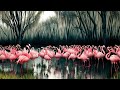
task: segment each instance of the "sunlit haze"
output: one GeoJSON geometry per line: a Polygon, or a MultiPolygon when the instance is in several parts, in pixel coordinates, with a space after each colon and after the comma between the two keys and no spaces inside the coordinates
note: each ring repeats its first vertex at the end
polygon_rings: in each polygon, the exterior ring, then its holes
{"type": "Polygon", "coordinates": [[[41,15],[40,22],[42,22],[47,21],[45,20],[52,18],[50,17],[55,17],[56,15],[54,11],[44,11],[41,15]]]}

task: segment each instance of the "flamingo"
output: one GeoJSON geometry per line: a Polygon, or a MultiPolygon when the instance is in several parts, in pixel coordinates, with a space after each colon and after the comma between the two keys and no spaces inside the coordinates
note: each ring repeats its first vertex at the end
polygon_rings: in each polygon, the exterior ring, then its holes
{"type": "Polygon", "coordinates": [[[15,47],[11,47],[13,48],[10,48],[10,52],[11,54],[15,54],[17,50],[15,47]]]}
{"type": "MultiPolygon", "coordinates": [[[[63,56],[66,60],[67,63],[67,58],[69,57],[70,53],[68,52],[63,51],[62,54],[62,58],[63,56]]],[[[68,75],[69,73],[69,68],[66,62],[66,68],[68,75]]]]}
{"type": "Polygon", "coordinates": [[[111,51],[107,53],[105,57],[106,59],[111,61],[112,66],[111,67],[111,77],[112,75],[112,71],[113,65],[117,64],[117,61],[120,61],[120,57],[117,55],[111,55],[110,57],[110,55],[112,52],[115,53],[114,51],[111,51]]]}
{"type": "MultiPolygon", "coordinates": [[[[72,59],[74,61],[77,57],[77,53],[75,52],[73,53],[71,53],[68,58],[68,60],[72,59]]],[[[78,78],[76,77],[77,75],[77,63],[75,66],[75,78],[78,78]]]]}
{"type": "Polygon", "coordinates": [[[90,59],[88,57],[85,52],[84,50],[82,53],[81,51],[81,53],[77,55],[77,59],[81,59],[84,63],[84,65],[86,61],[90,59]]]}
{"type": "MultiPolygon", "coordinates": [[[[77,55],[77,59],[78,59],[82,60],[83,64],[82,68],[84,69],[84,68],[86,61],[90,60],[89,59],[85,53],[85,51],[81,52],[81,53],[77,55]]],[[[89,66],[88,65],[88,67],[89,67],[89,66]]]]}
{"type": "MultiPolygon", "coordinates": [[[[27,44],[25,48],[24,46],[24,49],[21,51],[19,51],[15,54],[18,56],[17,65],[18,63],[21,64],[21,76],[22,74],[22,66],[23,64],[28,62],[32,56],[31,55],[31,54],[27,52],[30,52],[30,45],[31,47],[30,43],[28,46],[27,44]],[[27,46],[28,48],[27,50],[26,48],[27,46]]],[[[27,64],[26,67],[27,69],[27,64]]]]}
{"type": "Polygon", "coordinates": [[[57,49],[58,53],[57,51],[54,56],[58,61],[62,56],[62,54],[60,49],[58,47],[57,49]]]}
{"type": "Polygon", "coordinates": [[[55,53],[54,51],[50,50],[51,45],[50,47],[49,45],[46,49],[47,55],[51,57],[52,59],[54,57],[55,53]]]}
{"type": "MultiPolygon", "coordinates": [[[[8,59],[10,60],[11,64],[11,69],[12,67],[12,62],[14,62],[18,57],[16,54],[8,53],[8,59]]],[[[14,74],[14,66],[12,70],[13,72],[14,74]]]]}
{"type": "Polygon", "coordinates": [[[43,59],[44,57],[46,52],[44,48],[39,52],[38,56],[42,57],[43,59]]]}
{"type": "Polygon", "coordinates": [[[86,55],[90,58],[94,55],[92,49],[93,48],[89,46],[89,47],[86,51],[86,55]]]}
{"type": "MultiPolygon", "coordinates": [[[[97,70],[99,65],[99,61],[102,57],[102,62],[105,55],[105,50],[104,52],[102,45],[101,47],[99,46],[101,50],[102,51],[95,52],[97,51],[93,51],[94,55],[94,57],[98,59],[97,70]]],[[[103,70],[104,68],[104,62],[103,64],[103,70]]]]}
{"type": "MultiPolygon", "coordinates": [[[[46,68],[48,72],[49,65],[49,61],[53,59],[51,58],[53,57],[48,56],[50,55],[49,51],[48,52],[48,48],[45,48],[45,52],[44,59],[47,60],[47,68],[46,68]],[[49,52],[49,55],[48,54],[49,52]]],[[[51,55],[52,56],[52,53],[51,55]]]]}
{"type": "MultiPolygon", "coordinates": [[[[39,52],[34,49],[34,47],[30,48],[32,49],[28,48],[30,49],[29,52],[31,56],[30,59],[34,60],[39,57],[39,52]]],[[[26,62],[26,66],[27,68],[27,64],[26,62]]],[[[29,44],[29,46],[30,46],[30,45],[29,44]]],[[[39,49],[38,48],[38,50],[39,50],[39,49]]]]}
{"type": "Polygon", "coordinates": [[[31,56],[31,54],[29,52],[28,54],[22,55],[21,54],[18,58],[17,64],[20,63],[21,65],[21,76],[23,74],[22,67],[22,63],[23,65],[26,61],[26,63],[30,60],[31,56]]]}
{"type": "Polygon", "coordinates": [[[31,54],[31,59],[33,59],[34,61],[34,59],[39,57],[38,53],[39,54],[38,52],[34,50],[34,47],[32,50],[31,49],[29,53],[31,54]]]}
{"type": "Polygon", "coordinates": [[[120,47],[116,45],[114,48],[116,49],[116,52],[119,57],[120,55],[120,47]]]}
{"type": "Polygon", "coordinates": [[[26,48],[28,51],[29,49],[28,53],[30,51],[31,45],[30,44],[26,45],[25,49],[26,48]]]}
{"type": "Polygon", "coordinates": [[[68,58],[70,61],[70,59],[74,60],[78,57],[77,56],[75,53],[71,53],[68,58]]]}
{"type": "Polygon", "coordinates": [[[60,56],[66,59],[66,70],[67,70],[66,74],[66,78],[67,78],[69,73],[69,69],[67,61],[68,56],[69,58],[70,52],[68,50],[68,46],[66,44],[66,47],[64,46],[59,45],[60,49],[61,47],[62,53],[61,51],[62,56],[60,56]]]}

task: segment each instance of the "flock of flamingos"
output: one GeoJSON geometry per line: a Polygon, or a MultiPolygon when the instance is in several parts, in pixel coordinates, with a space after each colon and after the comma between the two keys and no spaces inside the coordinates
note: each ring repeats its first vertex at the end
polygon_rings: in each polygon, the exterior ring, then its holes
{"type": "MultiPolygon", "coordinates": [[[[15,62],[13,63],[19,64],[21,65],[30,61],[31,60],[33,60],[33,63],[36,58],[40,57],[47,62],[46,66],[46,70],[45,70],[43,75],[46,75],[48,77],[53,73],[54,76],[57,72],[58,69],[58,72],[60,67],[57,67],[56,70],[51,69],[49,68],[53,66],[49,64],[52,62],[53,58],[57,61],[55,62],[60,62],[60,61],[62,57],[65,61],[65,66],[66,66],[64,71],[67,71],[62,73],[64,73],[64,75],[63,77],[67,79],[69,77],[69,73],[73,78],[77,79],[78,69],[79,65],[80,66],[79,62],[82,63],[81,65],[83,69],[86,68],[91,69],[89,68],[93,65],[92,64],[91,60],[97,61],[97,63],[95,63],[97,70],[99,67],[99,61],[102,62],[102,67],[104,70],[104,66],[105,60],[107,60],[111,62],[111,74],[112,76],[112,71],[114,67],[114,71],[117,72],[119,71],[120,53],[120,46],[117,46],[119,45],[105,47],[103,44],[103,46],[85,45],[69,45],[71,46],[63,45],[59,45],[59,47],[51,46],[51,45],[44,47],[38,48],[36,51],[33,46],[32,48],[30,44],[26,45],[26,47],[22,48],[21,47],[18,43],[16,46],[0,46],[0,59],[2,62],[6,61],[4,60],[10,60],[11,63],[15,62]],[[74,72],[70,73],[69,66],[69,61],[72,61],[74,69],[73,67],[72,71],[74,72]]],[[[4,68],[4,63],[3,63],[2,64],[2,68],[4,68]]],[[[22,68],[21,69],[21,73],[23,73],[22,68]]],[[[26,70],[28,66],[26,64],[26,70]]],[[[14,68],[13,71],[11,72],[14,72],[14,68]]],[[[12,69],[12,64],[11,67],[12,69]]]]}

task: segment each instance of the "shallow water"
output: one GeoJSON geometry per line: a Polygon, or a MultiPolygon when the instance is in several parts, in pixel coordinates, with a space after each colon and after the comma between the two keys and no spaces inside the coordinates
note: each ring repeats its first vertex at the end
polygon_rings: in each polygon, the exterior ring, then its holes
{"type": "MultiPolygon", "coordinates": [[[[29,70],[33,70],[33,74],[35,78],[42,79],[68,79],[66,78],[70,79],[74,79],[75,78],[75,74],[76,74],[76,78],[81,79],[105,79],[109,78],[110,74],[110,64],[105,62],[104,70],[102,66],[103,64],[100,60],[100,64],[98,70],[97,69],[94,62],[92,63],[91,64],[91,68],[83,68],[81,63],[80,60],[76,60],[74,61],[78,63],[77,68],[77,73],[76,73],[75,72],[75,68],[73,63],[75,63],[71,60],[68,60],[69,72],[66,70],[66,60],[63,58],[62,58],[59,60],[57,60],[54,58],[50,61],[49,62],[44,59],[40,57],[37,58],[33,60],[30,60],[27,64],[28,64],[28,68],[29,70]],[[34,67],[33,65],[34,63],[34,67]]],[[[10,67],[10,63],[8,62],[6,63],[4,63],[4,72],[8,72],[12,70],[10,67]]],[[[18,70],[20,73],[20,68],[18,68],[17,64],[13,63],[12,62],[12,66],[14,66],[14,69],[17,73],[18,70]]],[[[0,63],[0,70],[2,70],[2,63],[0,63]]],[[[26,64],[26,62],[23,66],[24,69],[26,69],[26,64]]]]}

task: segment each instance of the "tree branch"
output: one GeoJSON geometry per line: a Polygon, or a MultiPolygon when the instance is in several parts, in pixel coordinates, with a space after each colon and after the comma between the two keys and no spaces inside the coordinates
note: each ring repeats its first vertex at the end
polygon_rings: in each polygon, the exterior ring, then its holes
{"type": "Polygon", "coordinates": [[[77,11],[79,16],[80,17],[78,17],[82,24],[84,28],[85,32],[87,32],[87,30],[83,21],[79,11],[77,11]]]}
{"type": "Polygon", "coordinates": [[[95,27],[97,26],[95,22],[88,11],[87,10],[87,15],[88,15],[90,19],[93,23],[95,27]]]}
{"type": "Polygon", "coordinates": [[[7,36],[2,27],[0,26],[1,29],[6,36],[7,36]]]}
{"type": "Polygon", "coordinates": [[[98,11],[98,14],[102,17],[101,13],[98,11]]]}

